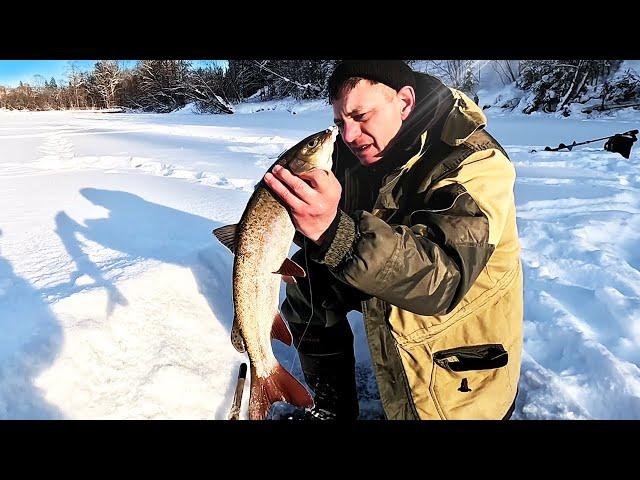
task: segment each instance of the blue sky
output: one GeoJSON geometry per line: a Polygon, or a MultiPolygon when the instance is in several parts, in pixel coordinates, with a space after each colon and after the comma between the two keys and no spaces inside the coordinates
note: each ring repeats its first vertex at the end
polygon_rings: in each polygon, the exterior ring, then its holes
{"type": "MultiPolygon", "coordinates": [[[[68,72],[72,63],[75,64],[78,70],[91,70],[97,60],[0,60],[0,85],[8,87],[16,87],[20,81],[31,84],[35,83],[34,78],[35,75],[41,75],[47,82],[53,77],[59,85],[64,83],[68,72]]],[[[135,65],[135,60],[124,60],[126,68],[135,65]]],[[[191,62],[195,65],[202,63],[206,63],[211,61],[196,60],[191,62]]]]}

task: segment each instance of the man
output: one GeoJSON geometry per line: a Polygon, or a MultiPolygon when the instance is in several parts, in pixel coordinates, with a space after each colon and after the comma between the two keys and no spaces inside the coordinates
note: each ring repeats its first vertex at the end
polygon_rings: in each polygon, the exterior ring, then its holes
{"type": "Polygon", "coordinates": [[[308,270],[308,276],[288,283],[282,311],[292,330],[306,381],[315,393],[315,406],[304,418],[356,419],[359,414],[354,375],[353,336],[345,314],[354,309],[361,310],[384,411],[388,419],[507,419],[513,412],[519,377],[522,341],[523,290],[513,191],[515,171],[502,147],[484,129],[487,117],[464,93],[446,87],[432,76],[414,72],[402,61],[346,61],[337,65],[329,81],[330,99],[340,135],[335,144],[333,172],[312,171],[298,177],[277,166],[264,180],[289,208],[302,248],[293,259],[308,270]]]}

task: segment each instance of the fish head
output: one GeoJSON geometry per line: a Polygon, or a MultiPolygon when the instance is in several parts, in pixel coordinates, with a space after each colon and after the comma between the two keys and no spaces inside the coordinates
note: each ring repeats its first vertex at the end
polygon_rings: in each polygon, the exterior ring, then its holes
{"type": "Polygon", "coordinates": [[[287,167],[295,174],[298,174],[316,169],[331,171],[332,165],[332,157],[335,141],[339,129],[335,126],[309,136],[290,149],[288,157],[287,167]]]}

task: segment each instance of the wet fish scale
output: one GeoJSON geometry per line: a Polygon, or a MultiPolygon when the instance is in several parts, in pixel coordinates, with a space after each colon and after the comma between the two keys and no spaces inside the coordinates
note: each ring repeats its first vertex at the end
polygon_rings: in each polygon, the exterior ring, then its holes
{"type": "Polygon", "coordinates": [[[272,194],[265,189],[261,189],[257,194],[255,204],[248,215],[239,236],[234,269],[234,302],[238,324],[244,338],[247,351],[259,377],[266,377],[278,363],[271,350],[271,339],[270,334],[274,316],[278,311],[278,305],[281,276],[274,274],[286,259],[295,233],[295,229],[285,208],[273,198],[272,194]]]}

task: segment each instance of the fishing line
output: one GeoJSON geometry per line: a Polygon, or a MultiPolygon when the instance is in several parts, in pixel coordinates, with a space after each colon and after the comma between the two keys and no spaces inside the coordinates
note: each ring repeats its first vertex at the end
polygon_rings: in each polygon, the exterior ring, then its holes
{"type": "MultiPolygon", "coordinates": [[[[305,262],[305,270],[307,274],[307,278],[309,289],[311,311],[304,330],[300,338],[298,345],[293,353],[291,361],[292,366],[295,359],[295,354],[302,342],[314,315],[314,311],[312,287],[310,272],[308,265],[307,237],[303,235],[303,243],[305,262]]],[[[338,172],[338,165],[339,149],[335,148],[335,171],[338,172]]],[[[345,190],[343,198],[343,208],[344,210],[347,194],[347,182],[345,182],[344,188],[345,190]]]]}
{"type": "Polygon", "coordinates": [[[303,236],[303,243],[305,262],[305,271],[306,271],[309,288],[310,300],[311,311],[304,330],[301,336],[298,344],[293,351],[290,363],[293,369],[296,353],[298,351],[310,324],[312,320],[314,313],[313,299],[312,288],[310,275],[310,271],[308,267],[306,236],[303,236]]]}

